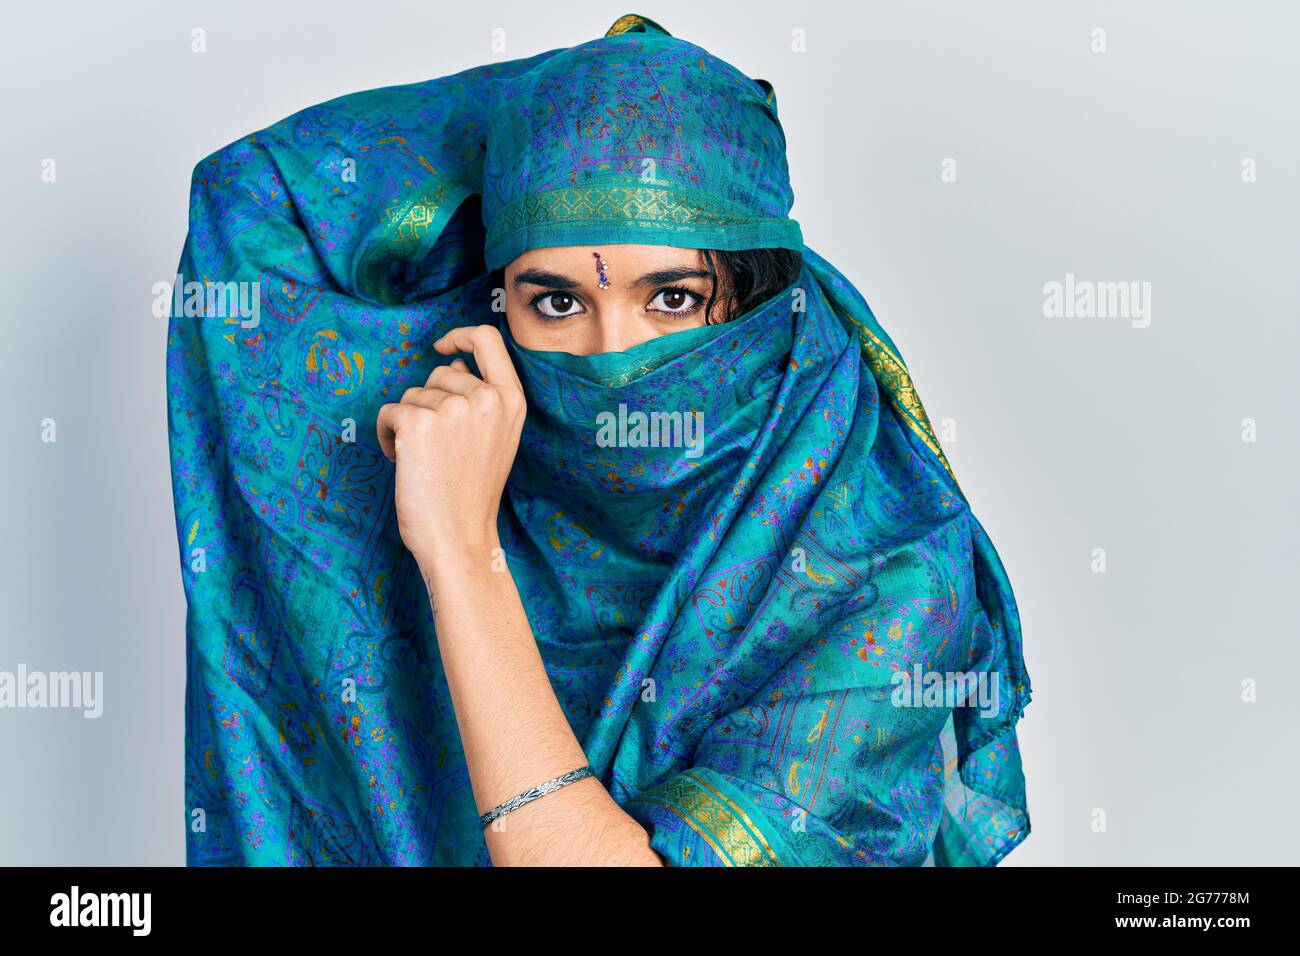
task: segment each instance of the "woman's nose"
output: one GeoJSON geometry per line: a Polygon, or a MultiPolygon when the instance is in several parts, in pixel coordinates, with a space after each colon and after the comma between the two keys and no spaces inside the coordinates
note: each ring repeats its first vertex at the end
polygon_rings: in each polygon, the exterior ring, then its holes
{"type": "Polygon", "coordinates": [[[625,351],[660,334],[652,326],[628,309],[604,309],[596,322],[596,340],[592,352],[618,352],[625,351]]]}

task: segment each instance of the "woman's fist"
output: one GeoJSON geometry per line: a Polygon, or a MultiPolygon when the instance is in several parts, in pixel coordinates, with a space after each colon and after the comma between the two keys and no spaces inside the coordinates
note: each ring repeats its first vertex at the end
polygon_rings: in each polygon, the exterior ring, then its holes
{"type": "Polygon", "coordinates": [[[433,344],[439,354],[472,353],[483,377],[472,374],[461,358],[433,370],[424,387],[409,388],[399,402],[383,405],[377,419],[378,440],[386,456],[396,462],[396,512],[403,541],[423,568],[445,556],[472,559],[480,548],[487,563],[497,543],[496,523],[501,496],[517,451],[526,408],[523,390],[498,329],[491,325],[456,327],[433,344]]]}

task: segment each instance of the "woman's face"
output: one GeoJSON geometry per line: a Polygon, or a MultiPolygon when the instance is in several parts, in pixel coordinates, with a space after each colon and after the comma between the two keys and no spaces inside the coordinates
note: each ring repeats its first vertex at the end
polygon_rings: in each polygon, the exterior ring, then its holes
{"type": "MultiPolygon", "coordinates": [[[[506,311],[511,335],[518,344],[529,349],[584,355],[625,350],[656,337],[705,324],[705,311],[712,285],[704,257],[699,250],[653,245],[616,245],[536,248],[519,256],[505,268],[506,311]],[[604,261],[609,288],[601,289],[594,252],[599,252],[604,261]]],[[[715,256],[719,295],[728,289],[729,276],[715,256]]],[[[726,320],[729,301],[723,297],[713,309],[712,322],[726,320]]]]}

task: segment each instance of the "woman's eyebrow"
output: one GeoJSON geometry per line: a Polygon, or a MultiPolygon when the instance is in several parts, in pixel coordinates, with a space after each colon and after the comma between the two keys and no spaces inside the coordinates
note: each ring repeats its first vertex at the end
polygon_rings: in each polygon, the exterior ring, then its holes
{"type": "Polygon", "coordinates": [[[653,271],[645,274],[633,283],[633,287],[666,284],[690,278],[709,278],[710,274],[708,271],[686,267],[675,268],[653,271]]]}
{"type": "MultiPolygon", "coordinates": [[[[534,268],[519,271],[512,281],[516,286],[526,284],[566,290],[580,289],[582,283],[562,274],[534,268]]],[[[690,278],[710,278],[710,273],[704,270],[682,267],[648,272],[632,283],[632,287],[666,284],[690,278]]]]}
{"type": "Polygon", "coordinates": [[[579,288],[582,284],[562,274],[531,268],[520,271],[514,278],[513,282],[516,286],[525,284],[529,284],[569,290],[579,288]]]}

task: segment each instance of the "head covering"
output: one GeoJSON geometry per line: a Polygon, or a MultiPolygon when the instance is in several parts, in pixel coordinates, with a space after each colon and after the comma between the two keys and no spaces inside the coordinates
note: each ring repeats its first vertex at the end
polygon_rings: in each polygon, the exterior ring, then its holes
{"type": "Polygon", "coordinates": [[[956,484],[901,357],[857,289],[804,241],[796,223],[774,90],[641,16],[624,16],[599,40],[421,83],[357,93],[311,108],[221,149],[196,167],[167,350],[172,476],[188,613],[186,711],[187,860],[189,864],[489,864],[425,594],[393,516],[393,470],[374,441],[375,413],[443,361],[429,344],[452,326],[497,322],[521,377],[530,409],[500,513],[501,542],[560,705],[601,781],[670,865],[993,865],[1027,836],[1029,825],[1015,727],[1031,695],[1013,594],[998,555],[956,484]],[[531,248],[579,243],[799,249],[804,264],[792,285],[726,324],[667,334],[622,353],[581,357],[521,348],[492,306],[491,272],[531,248]],[[245,284],[255,290],[252,313],[220,310],[245,284]]]}
{"type": "Polygon", "coordinates": [[[562,51],[519,76],[505,77],[492,85],[483,202],[487,268],[500,268],[530,248],[609,242],[610,226],[617,226],[628,242],[726,250],[774,247],[802,250],[799,224],[788,217],[792,204],[783,134],[771,89],[696,46],[643,21],[639,26],[562,51]]]}

